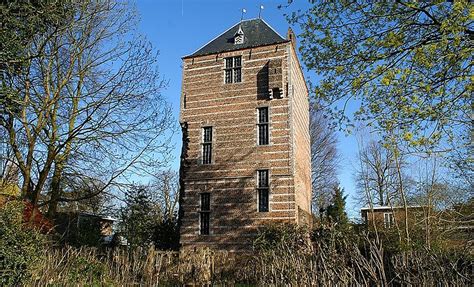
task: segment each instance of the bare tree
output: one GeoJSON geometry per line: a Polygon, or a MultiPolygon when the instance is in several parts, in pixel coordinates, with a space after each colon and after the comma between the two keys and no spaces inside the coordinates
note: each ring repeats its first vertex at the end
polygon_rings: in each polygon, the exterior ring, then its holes
{"type": "Polygon", "coordinates": [[[80,1],[71,4],[72,13],[60,25],[34,37],[31,44],[25,47],[28,54],[39,55],[29,60],[21,72],[13,76],[9,81],[19,96],[22,108],[1,115],[1,127],[8,135],[8,143],[15,155],[15,161],[21,173],[22,195],[37,205],[48,205],[48,214],[53,216],[59,203],[86,199],[94,196],[153,165],[161,165],[166,161],[170,145],[168,139],[174,129],[169,107],[159,93],[165,84],[156,69],[157,53],[143,36],[133,34],[137,16],[130,5],[113,1],[80,1]],[[100,187],[78,197],[67,192],[65,177],[73,177],[72,182],[101,182],[100,187]]]}
{"type": "MultiPolygon", "coordinates": [[[[459,226],[467,226],[473,213],[471,209],[470,213],[470,217],[457,213],[457,207],[469,206],[469,200],[472,200],[472,188],[470,188],[470,183],[459,179],[455,171],[449,165],[450,161],[449,157],[445,158],[438,154],[420,155],[418,160],[414,165],[413,173],[415,177],[416,188],[412,189],[408,195],[410,203],[422,206],[424,207],[423,230],[425,238],[425,243],[428,248],[432,245],[433,241],[445,239],[460,231],[459,226]]],[[[458,239],[460,243],[463,241],[458,239]]]]}
{"type": "Polygon", "coordinates": [[[312,201],[313,213],[317,214],[326,209],[330,202],[334,188],[338,186],[337,171],[338,162],[337,145],[337,137],[329,119],[326,118],[323,111],[317,104],[312,104],[310,112],[310,129],[311,151],[312,185],[312,201]]]}
{"type": "Polygon", "coordinates": [[[177,172],[170,170],[162,171],[155,175],[155,179],[150,188],[152,189],[156,197],[156,201],[160,207],[160,211],[162,215],[163,219],[174,220],[176,219],[178,210],[179,183],[179,176],[177,172]]]}
{"type": "Polygon", "coordinates": [[[70,198],[84,198],[80,200],[61,202],[58,203],[57,211],[61,211],[88,212],[96,214],[105,214],[109,213],[110,205],[113,205],[113,198],[107,189],[104,189],[104,184],[101,180],[97,180],[92,178],[76,177],[64,174],[61,180],[61,189],[64,195],[70,198]],[[96,194],[93,196],[89,195],[96,194]]]}
{"type": "Polygon", "coordinates": [[[396,188],[397,184],[396,177],[396,171],[393,153],[389,150],[385,148],[378,142],[372,140],[365,144],[360,145],[358,153],[359,167],[356,173],[356,180],[357,186],[362,195],[362,203],[365,205],[373,204],[382,206],[389,205],[396,194],[396,188]]]}

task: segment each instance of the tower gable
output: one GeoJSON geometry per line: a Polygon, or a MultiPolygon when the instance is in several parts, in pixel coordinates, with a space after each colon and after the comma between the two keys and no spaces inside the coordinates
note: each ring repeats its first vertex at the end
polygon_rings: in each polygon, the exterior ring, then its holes
{"type": "Polygon", "coordinates": [[[212,54],[235,50],[274,44],[289,42],[281,36],[262,19],[252,19],[250,20],[245,20],[236,24],[209,42],[192,54],[184,57],[184,58],[207,55],[212,54]],[[239,36],[240,31],[242,34],[242,41],[236,42],[236,36],[239,36]]]}

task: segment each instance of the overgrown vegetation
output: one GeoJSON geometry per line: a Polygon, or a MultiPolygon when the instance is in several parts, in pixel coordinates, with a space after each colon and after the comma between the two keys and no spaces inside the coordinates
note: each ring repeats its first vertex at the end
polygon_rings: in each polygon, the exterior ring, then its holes
{"type": "Polygon", "coordinates": [[[473,257],[469,253],[430,250],[423,248],[406,251],[388,252],[382,243],[377,243],[368,233],[356,233],[353,229],[341,230],[331,224],[322,226],[312,231],[290,224],[268,226],[261,229],[254,243],[254,251],[250,253],[232,253],[204,248],[183,249],[179,251],[159,251],[153,247],[132,249],[124,248],[102,249],[86,247],[77,248],[71,247],[56,248],[50,247],[36,250],[37,258],[41,258],[41,268],[30,268],[36,266],[35,261],[30,261],[16,273],[3,273],[2,282],[20,282],[29,286],[128,286],[133,285],[156,286],[181,286],[187,284],[203,285],[208,284],[243,284],[253,286],[381,286],[417,285],[468,286],[472,284],[473,268],[473,257]],[[25,270],[31,270],[21,278],[13,275],[25,270]]]}
{"type": "MultiPolygon", "coordinates": [[[[367,233],[358,233],[348,230],[341,230],[332,225],[324,225],[313,231],[311,245],[296,245],[290,240],[279,240],[274,237],[287,238],[288,228],[284,227],[279,229],[271,228],[273,234],[268,242],[274,247],[257,253],[253,260],[256,264],[252,266],[254,283],[261,286],[277,285],[306,286],[364,286],[415,285],[432,286],[436,285],[453,286],[467,286],[472,283],[473,256],[466,253],[430,250],[423,248],[408,251],[386,252],[383,243],[378,243],[367,233]]],[[[299,230],[297,237],[304,237],[304,230],[299,230]]]]}
{"type": "Polygon", "coordinates": [[[45,236],[38,231],[38,229],[33,226],[25,224],[24,219],[24,213],[25,207],[23,203],[19,201],[8,201],[2,207],[0,204],[0,285],[4,286],[15,285],[19,285],[32,278],[33,274],[41,269],[41,265],[43,261],[44,247],[46,240],[45,236]]]}
{"type": "Polygon", "coordinates": [[[157,52],[142,35],[134,36],[136,14],[128,3],[109,1],[1,1],[2,27],[0,37],[0,145],[0,194],[22,199],[0,202],[0,285],[51,286],[94,286],[243,284],[265,286],[358,286],[420,285],[465,286],[473,284],[472,212],[474,200],[468,197],[473,188],[472,133],[473,52],[472,5],[469,1],[313,1],[310,9],[289,16],[292,23],[301,25],[301,52],[307,68],[316,71],[323,79],[312,87],[314,106],[311,112],[311,136],[313,179],[313,204],[320,216],[313,231],[289,224],[267,226],[260,229],[253,245],[254,254],[235,254],[207,249],[178,249],[179,231],[177,214],[178,190],[176,174],[165,172],[154,175],[157,181],[147,186],[132,186],[129,179],[145,175],[168,164],[169,137],[174,131],[170,110],[160,93],[166,84],[156,70],[157,52]],[[337,139],[321,108],[322,104],[330,108],[332,118],[350,131],[355,120],[374,127],[371,133],[378,132],[376,141],[360,142],[357,181],[365,205],[404,206],[405,220],[395,220],[395,228],[380,229],[350,224],[345,211],[345,197],[337,181],[337,139]],[[62,212],[101,212],[112,188],[125,193],[125,200],[119,211],[121,231],[129,242],[110,248],[101,246],[101,226],[98,221],[87,219],[67,226],[69,234],[48,243],[40,207],[57,226],[62,212]],[[409,225],[407,211],[410,204],[421,205],[426,208],[420,224],[409,225]],[[360,107],[353,115],[346,112],[349,101],[360,107]]]}

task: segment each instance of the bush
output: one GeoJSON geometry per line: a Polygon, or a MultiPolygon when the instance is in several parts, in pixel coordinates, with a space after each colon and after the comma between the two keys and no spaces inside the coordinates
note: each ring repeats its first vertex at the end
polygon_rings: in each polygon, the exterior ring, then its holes
{"type": "Polygon", "coordinates": [[[46,241],[46,237],[35,228],[24,224],[23,218],[25,206],[21,201],[13,200],[5,203],[0,209],[0,286],[11,285],[20,285],[26,280],[33,276],[40,266],[46,241]]]}
{"type": "Polygon", "coordinates": [[[179,227],[176,219],[165,218],[164,220],[156,225],[154,229],[153,240],[155,247],[160,250],[179,250],[179,227]]]}
{"type": "Polygon", "coordinates": [[[268,250],[276,250],[283,247],[302,249],[306,249],[310,247],[309,234],[307,229],[299,226],[295,224],[287,223],[283,223],[281,224],[269,224],[259,229],[257,236],[253,242],[253,246],[255,250],[259,251],[268,250]]]}

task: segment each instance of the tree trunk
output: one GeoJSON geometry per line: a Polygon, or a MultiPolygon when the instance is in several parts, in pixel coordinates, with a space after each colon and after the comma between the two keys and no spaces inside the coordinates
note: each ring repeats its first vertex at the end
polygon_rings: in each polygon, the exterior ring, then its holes
{"type": "Polygon", "coordinates": [[[49,201],[48,206],[47,216],[51,219],[53,219],[56,214],[59,199],[61,196],[61,179],[63,168],[63,164],[61,163],[56,163],[51,183],[50,197],[49,201]]]}

